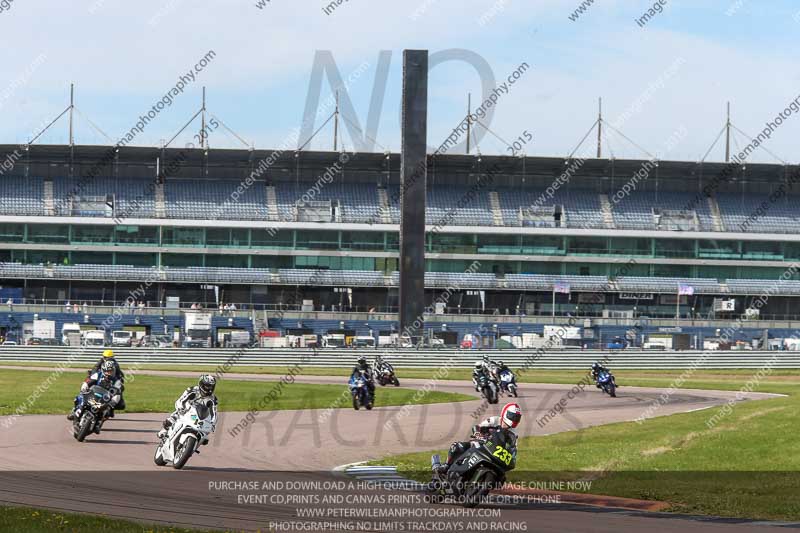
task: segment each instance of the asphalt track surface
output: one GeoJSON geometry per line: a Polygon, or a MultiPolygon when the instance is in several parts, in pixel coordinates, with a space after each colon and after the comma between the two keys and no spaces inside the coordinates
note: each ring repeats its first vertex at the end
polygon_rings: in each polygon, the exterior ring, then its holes
{"type": "MultiPolygon", "coordinates": [[[[152,459],[163,414],[121,414],[107,423],[101,435],[91,435],[84,444],[75,441],[64,415],[34,415],[19,417],[7,430],[0,419],[0,504],[33,506],[65,511],[93,512],[93,502],[103,502],[103,513],[116,517],[197,528],[270,531],[270,524],[286,528],[295,520],[299,529],[276,529],[280,531],[318,531],[319,519],[297,516],[300,500],[278,504],[273,501],[248,499],[249,495],[333,493],[327,490],[282,491],[273,484],[269,490],[249,492],[229,483],[248,480],[262,482],[314,481],[320,489],[326,481],[348,479],[330,471],[338,466],[400,453],[447,448],[452,440],[463,440],[476,420],[495,413],[500,406],[487,406],[480,400],[405,408],[401,406],[381,407],[379,387],[375,410],[355,412],[344,395],[339,410],[262,411],[244,430],[234,435],[230,430],[242,421],[246,413],[223,412],[210,443],[180,471],[154,466],[152,459]]],[[[602,509],[595,507],[529,502],[520,504],[491,506],[503,518],[483,518],[482,525],[470,517],[444,518],[446,524],[462,523],[464,532],[490,528],[501,532],[501,523],[529,531],[686,531],[777,531],[773,525],[699,520],[680,516],[602,509]]],[[[518,400],[526,416],[518,434],[525,436],[578,430],[592,426],[636,419],[663,393],[663,389],[622,387],[617,398],[611,398],[592,387],[567,400],[566,410],[543,425],[536,422],[573,388],[567,385],[522,384],[518,400]]],[[[681,389],[653,414],[659,416],[719,406],[736,396],[736,392],[681,389]]],[[[396,521],[366,523],[357,517],[328,517],[325,531],[347,531],[357,523],[368,531],[388,531],[396,521]]],[[[477,395],[469,382],[438,381],[435,390],[477,395]]],[[[357,486],[341,491],[347,494],[392,494],[397,492],[374,487],[357,486]]],[[[225,379],[277,381],[280,375],[228,374],[225,379]]],[[[305,383],[342,383],[342,378],[302,376],[296,380],[305,383]]],[[[196,377],[197,373],[140,371],[144,374],[196,377]]],[[[402,380],[403,386],[421,389],[429,380],[402,380]]],[[[444,507],[415,503],[408,507],[431,509],[438,514],[444,507]]],[[[772,397],[767,394],[749,393],[743,401],[772,397]]],[[[418,526],[435,524],[438,518],[419,521],[418,526]]],[[[413,524],[406,519],[405,531],[415,531],[413,524]]],[[[378,507],[402,508],[384,503],[378,507]]],[[[536,452],[520,449],[519,454],[536,452]]],[[[451,505],[446,512],[459,510],[451,505]]],[[[370,507],[366,504],[345,507],[370,507]]]]}

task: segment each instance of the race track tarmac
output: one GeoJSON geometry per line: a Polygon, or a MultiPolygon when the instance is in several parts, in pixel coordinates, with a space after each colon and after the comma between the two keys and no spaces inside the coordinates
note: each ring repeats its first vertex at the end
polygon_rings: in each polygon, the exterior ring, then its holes
{"type": "MultiPolygon", "coordinates": [[[[103,512],[113,516],[188,527],[264,531],[315,531],[322,526],[318,518],[298,516],[299,500],[277,504],[264,494],[292,493],[273,487],[262,491],[242,490],[240,485],[224,485],[244,481],[268,482],[306,480],[315,482],[294,492],[310,496],[336,492],[323,489],[326,481],[348,479],[330,471],[337,466],[399,453],[447,448],[452,440],[464,440],[475,421],[496,413],[503,403],[488,407],[480,400],[412,407],[381,407],[379,387],[375,410],[355,412],[345,396],[340,409],[259,412],[244,430],[233,431],[247,413],[223,412],[210,443],[181,471],[155,466],[152,460],[157,441],[156,435],[164,414],[121,414],[107,423],[101,435],[91,435],[83,444],[73,440],[70,423],[61,415],[35,415],[19,417],[7,428],[0,417],[0,504],[29,505],[67,511],[91,512],[91,502],[103,501],[103,512]]],[[[530,502],[524,504],[491,506],[502,518],[447,515],[442,524],[452,530],[471,531],[489,527],[501,532],[508,523],[517,531],[687,531],[777,531],[772,525],[699,521],[690,518],[558,504],[530,502]]],[[[541,435],[573,430],[576,440],[581,438],[580,428],[636,419],[664,392],[660,389],[621,387],[618,398],[611,398],[592,387],[567,400],[565,411],[542,423],[542,417],[570,391],[571,385],[522,384],[518,400],[526,414],[519,435],[541,435]]],[[[651,415],[660,416],[719,406],[736,396],[736,392],[679,390],[651,415]]],[[[399,521],[370,521],[335,514],[327,515],[326,531],[397,531],[399,521]]],[[[410,508],[403,530],[412,531],[438,523],[436,518],[409,523],[419,513],[442,513],[445,507],[454,513],[461,508],[405,502],[410,508]]],[[[439,381],[435,390],[477,395],[469,382],[439,381]]],[[[356,486],[340,491],[347,494],[393,494],[384,488],[356,486]]],[[[342,378],[303,376],[296,379],[305,383],[342,383],[342,378]]],[[[225,378],[276,381],[280,376],[229,374],[225,378]]],[[[421,389],[429,380],[403,380],[403,386],[421,389]]],[[[766,398],[774,395],[749,393],[744,401],[766,398]]],[[[404,504],[392,505],[385,499],[378,507],[402,509],[404,504]]],[[[536,453],[520,447],[519,454],[536,453]]],[[[195,377],[196,373],[168,373],[195,377]]],[[[224,411],[225,399],[220,397],[220,406],[224,411]]],[[[165,372],[140,371],[151,375],[165,372]]]]}

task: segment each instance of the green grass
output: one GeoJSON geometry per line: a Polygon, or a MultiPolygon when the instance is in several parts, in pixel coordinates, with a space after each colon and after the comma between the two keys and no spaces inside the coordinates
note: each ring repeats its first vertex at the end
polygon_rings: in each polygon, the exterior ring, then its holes
{"type": "MultiPolygon", "coordinates": [[[[519,383],[540,383],[573,384],[582,378],[589,369],[584,370],[530,370],[517,378],[519,383]]],[[[634,380],[643,386],[662,386],[665,382],[664,376],[677,376],[683,371],[679,369],[656,370],[614,370],[615,377],[627,379],[630,386],[634,384],[629,380],[634,380]]],[[[748,377],[755,371],[751,369],[719,369],[717,370],[704,370],[695,375],[702,375],[707,382],[718,380],[723,384],[731,378],[748,377]]],[[[144,364],[135,366],[139,370],[206,372],[215,373],[218,367],[209,365],[175,365],[144,364]]],[[[339,367],[303,367],[302,374],[308,376],[349,376],[351,369],[350,363],[355,361],[348,360],[339,367]]],[[[234,365],[227,371],[231,373],[273,375],[282,375],[286,373],[286,367],[278,366],[256,366],[234,365]]],[[[438,372],[439,368],[404,368],[400,365],[395,366],[400,379],[428,379],[438,372]]],[[[451,368],[446,375],[436,375],[439,380],[471,380],[471,368],[451,368]]],[[[55,363],[45,362],[28,362],[5,360],[0,360],[0,366],[22,366],[41,368],[52,368],[55,363]]],[[[800,369],[781,369],[773,371],[771,376],[796,377],[800,380],[800,369]]],[[[69,368],[86,368],[86,364],[70,364],[69,368]]],[[[119,357],[124,371],[126,367],[124,357],[119,357]]]]}
{"type": "Polygon", "coordinates": [[[106,533],[194,533],[200,531],[180,528],[151,526],[123,520],[119,520],[96,516],[56,512],[31,508],[9,507],[0,506],[0,531],[5,531],[19,533],[82,533],[87,532],[106,533]]]}
{"type": "MultiPolygon", "coordinates": [[[[196,384],[193,379],[137,374],[133,380],[129,377],[125,390],[126,412],[171,412],[174,407],[174,401],[187,387],[196,384]]],[[[269,402],[264,410],[309,409],[328,408],[338,400],[346,386],[343,380],[342,385],[312,385],[296,382],[285,385],[277,399],[269,402]]],[[[25,404],[32,393],[51,376],[50,372],[31,370],[7,370],[0,370],[0,415],[13,414],[17,406],[25,404]]],[[[58,376],[23,414],[39,414],[68,413],[84,377],[83,373],[63,373],[58,376]]],[[[216,391],[222,411],[246,411],[255,405],[276,386],[277,381],[269,382],[243,381],[220,379],[216,391]]],[[[376,393],[376,406],[403,405],[412,402],[415,391],[411,389],[390,387],[379,389],[376,393]]],[[[423,404],[475,400],[468,395],[432,391],[413,402],[423,404]]]]}
{"type": "MultiPolygon", "coordinates": [[[[654,418],[639,424],[635,422],[619,423],[541,437],[527,437],[519,440],[517,468],[509,476],[509,481],[592,479],[591,493],[670,502],[672,511],[734,517],[783,520],[800,520],[800,440],[796,437],[800,423],[800,380],[795,372],[775,372],[761,381],[756,391],[782,393],[789,397],[739,403],[711,429],[705,422],[719,412],[719,407],[701,411],[654,418]]],[[[739,390],[756,371],[699,371],[682,388],[739,390]]],[[[411,477],[422,478],[428,476],[431,452],[446,454],[446,449],[387,458],[375,463],[395,465],[411,477]]],[[[620,385],[667,387],[680,372],[627,372],[616,372],[620,385]]],[[[556,381],[570,383],[566,372],[556,381]]]]}

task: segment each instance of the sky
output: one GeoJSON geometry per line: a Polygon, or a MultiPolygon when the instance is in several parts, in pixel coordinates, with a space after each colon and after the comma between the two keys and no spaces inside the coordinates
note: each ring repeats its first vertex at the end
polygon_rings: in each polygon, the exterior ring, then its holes
{"type": "MultiPolygon", "coordinates": [[[[596,121],[601,97],[604,120],[603,156],[698,161],[704,158],[725,124],[726,102],[730,102],[734,131],[732,151],[742,148],[800,94],[800,70],[796,66],[800,3],[780,0],[663,0],[644,24],[641,17],[658,2],[630,0],[340,0],[182,0],[123,2],[111,0],[0,0],[0,30],[4,36],[0,80],[0,144],[24,144],[69,106],[69,84],[75,84],[75,143],[105,145],[122,137],[210,52],[214,55],[138,134],[132,144],[157,147],[177,134],[201,106],[202,87],[206,87],[208,112],[224,124],[207,133],[210,147],[269,149],[303,144],[332,112],[330,72],[333,66],[349,84],[339,90],[342,113],[341,142],[347,150],[398,151],[403,49],[428,49],[430,54],[428,141],[431,150],[440,145],[465,116],[470,93],[473,113],[494,92],[497,100],[474,130],[480,153],[560,157],[572,153],[596,121]],[[304,122],[304,113],[318,87],[320,110],[304,122]],[[505,92],[500,87],[521,64],[525,70],[505,92]],[[299,141],[291,133],[305,124],[299,141]]],[[[788,115],[750,161],[798,163],[794,140],[800,136],[800,112],[788,115]]],[[[43,145],[69,142],[66,115],[35,142],[43,145]]],[[[306,145],[306,149],[331,150],[334,124],[329,123],[306,145]]],[[[170,146],[189,144],[201,126],[196,120],[170,146]]],[[[724,137],[704,159],[715,162],[724,159],[724,137]]],[[[595,132],[574,153],[587,156],[594,151],[595,132]]],[[[463,143],[452,151],[464,153],[463,143]]]]}

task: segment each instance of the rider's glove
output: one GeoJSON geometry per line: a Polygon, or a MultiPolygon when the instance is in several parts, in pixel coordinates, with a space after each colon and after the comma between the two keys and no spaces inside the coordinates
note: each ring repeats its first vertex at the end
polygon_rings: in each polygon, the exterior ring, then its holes
{"type": "Polygon", "coordinates": [[[88,385],[85,381],[81,386],[81,393],[86,393],[88,390],[88,385]]]}

